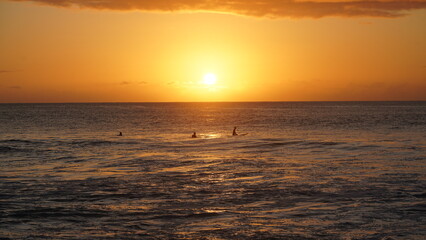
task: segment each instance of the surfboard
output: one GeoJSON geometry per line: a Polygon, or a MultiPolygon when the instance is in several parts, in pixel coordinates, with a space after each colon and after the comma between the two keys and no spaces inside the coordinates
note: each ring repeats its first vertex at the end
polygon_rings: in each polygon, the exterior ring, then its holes
{"type": "Polygon", "coordinates": [[[240,133],[242,134],[234,135],[230,135],[233,136],[237,136],[235,137],[241,136],[245,136],[249,134],[247,133],[240,133]]]}

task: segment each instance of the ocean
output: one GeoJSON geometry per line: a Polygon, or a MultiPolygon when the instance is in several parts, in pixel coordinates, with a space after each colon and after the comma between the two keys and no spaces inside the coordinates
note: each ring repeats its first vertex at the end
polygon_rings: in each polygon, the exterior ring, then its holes
{"type": "Polygon", "coordinates": [[[426,102],[254,102],[250,103],[102,103],[72,104],[0,104],[0,239],[389,239],[426,239],[426,102]],[[235,126],[239,135],[231,136],[235,126]],[[198,138],[190,138],[194,131],[198,138]]]}

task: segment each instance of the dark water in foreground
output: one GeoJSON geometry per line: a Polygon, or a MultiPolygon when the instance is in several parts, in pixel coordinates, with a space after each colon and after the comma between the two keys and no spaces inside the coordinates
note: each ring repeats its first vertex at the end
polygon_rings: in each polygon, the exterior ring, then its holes
{"type": "Polygon", "coordinates": [[[426,102],[374,102],[370,103],[230,103],[94,104],[0,104],[0,239],[353,239],[426,239],[426,102]],[[239,126],[238,131],[249,135],[231,137],[233,126],[239,126]],[[198,132],[201,138],[190,139],[193,130],[198,132]],[[124,137],[115,136],[122,130],[124,137]]]}

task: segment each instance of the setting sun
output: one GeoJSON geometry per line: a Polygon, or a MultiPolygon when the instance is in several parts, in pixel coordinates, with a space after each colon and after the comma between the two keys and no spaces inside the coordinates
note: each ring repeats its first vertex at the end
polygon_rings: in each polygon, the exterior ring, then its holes
{"type": "Polygon", "coordinates": [[[212,85],[216,84],[217,80],[217,78],[215,74],[211,73],[208,73],[204,75],[203,79],[203,83],[207,85],[212,85]]]}

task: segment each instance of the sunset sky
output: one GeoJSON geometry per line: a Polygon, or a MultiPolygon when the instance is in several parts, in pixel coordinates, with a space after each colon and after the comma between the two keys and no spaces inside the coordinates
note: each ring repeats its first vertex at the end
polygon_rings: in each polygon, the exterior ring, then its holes
{"type": "Polygon", "coordinates": [[[0,102],[176,102],[199,101],[354,101],[389,100],[426,100],[426,0],[368,0],[310,0],[232,0],[217,1],[173,0],[0,0],[0,102]]]}

